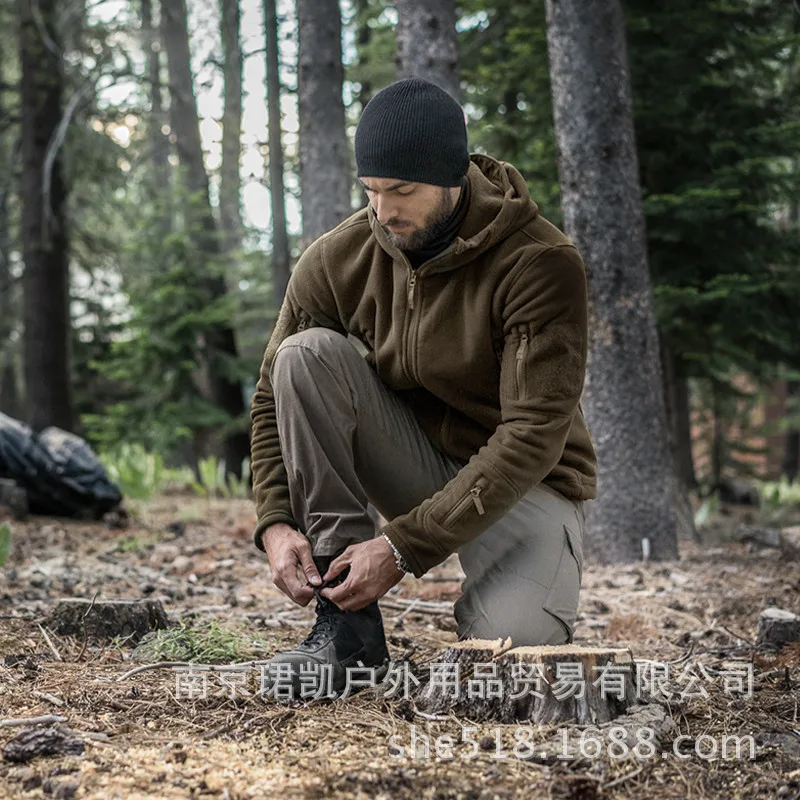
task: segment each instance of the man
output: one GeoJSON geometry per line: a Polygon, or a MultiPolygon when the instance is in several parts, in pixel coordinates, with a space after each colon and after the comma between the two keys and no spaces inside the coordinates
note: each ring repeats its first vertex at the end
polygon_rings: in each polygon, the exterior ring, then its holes
{"type": "Polygon", "coordinates": [[[456,552],[466,577],[455,610],[459,638],[511,636],[515,645],[572,642],[582,567],[583,501],[595,497],[596,458],[579,403],[583,389],[587,346],[587,291],[584,265],[572,242],[539,214],[517,169],[487,156],[469,155],[463,110],[445,91],[426,81],[408,78],[380,91],[365,108],[356,132],[355,151],[359,179],[370,204],[313,243],[298,261],[265,356],[252,406],[252,462],[258,519],[254,543],[267,553],[276,586],[301,606],[317,596],[316,621],[308,638],[295,649],[273,658],[299,687],[304,665],[332,671],[334,689],[342,687],[348,666],[380,667],[389,659],[377,601],[409,571],[417,578],[456,552]],[[378,536],[367,506],[370,501],[388,521],[378,536]],[[347,336],[360,340],[367,352],[363,358],[347,336]]]}

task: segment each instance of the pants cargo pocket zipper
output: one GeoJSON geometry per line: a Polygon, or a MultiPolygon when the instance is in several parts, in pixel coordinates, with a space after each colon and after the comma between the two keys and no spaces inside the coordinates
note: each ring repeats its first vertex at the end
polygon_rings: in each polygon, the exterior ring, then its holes
{"type": "Polygon", "coordinates": [[[482,490],[482,486],[474,486],[469,491],[446,516],[442,523],[443,527],[448,528],[467,511],[470,505],[473,503],[479,515],[485,514],[485,508],[480,496],[482,490]]]}

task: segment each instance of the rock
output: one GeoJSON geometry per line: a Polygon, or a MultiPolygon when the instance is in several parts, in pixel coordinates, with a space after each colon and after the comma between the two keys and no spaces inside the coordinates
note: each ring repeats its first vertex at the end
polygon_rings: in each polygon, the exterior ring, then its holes
{"type": "Polygon", "coordinates": [[[24,520],[27,516],[29,508],[28,503],[28,496],[26,491],[12,480],[8,479],[0,479],[0,508],[6,508],[13,518],[17,520],[24,520]]]}
{"type": "Polygon", "coordinates": [[[71,729],[56,725],[45,727],[29,727],[24,729],[15,737],[8,741],[3,749],[3,758],[7,761],[20,763],[29,761],[37,756],[56,755],[81,755],[84,751],[84,744],[71,729]]]}
{"type": "Polygon", "coordinates": [[[783,528],[780,532],[780,546],[783,557],[787,560],[796,561],[800,561],[800,525],[787,528],[783,528]]]}
{"type": "Polygon", "coordinates": [[[118,636],[135,645],[147,633],[153,630],[168,628],[170,624],[161,602],[153,599],[92,601],[85,599],[61,599],[47,620],[48,628],[58,635],[81,637],[85,636],[90,639],[108,641],[118,636]]]}
{"type": "Polygon", "coordinates": [[[786,643],[800,642],[800,616],[785,610],[772,607],[762,611],[759,617],[758,636],[757,645],[771,645],[780,649],[786,643]]]}

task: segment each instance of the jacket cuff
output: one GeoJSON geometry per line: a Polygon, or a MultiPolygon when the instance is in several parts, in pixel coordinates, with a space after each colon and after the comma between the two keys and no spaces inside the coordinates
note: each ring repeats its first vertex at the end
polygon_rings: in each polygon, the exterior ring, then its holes
{"type": "Polygon", "coordinates": [[[278,523],[285,523],[294,528],[299,530],[299,527],[294,519],[289,515],[282,511],[275,511],[266,514],[259,520],[254,531],[253,540],[257,549],[266,553],[262,540],[262,533],[271,525],[278,523]]]}
{"type": "Polygon", "coordinates": [[[431,563],[422,562],[408,545],[400,531],[393,527],[391,522],[389,523],[380,531],[381,535],[385,535],[396,548],[410,568],[413,575],[417,578],[422,577],[429,569],[446,560],[449,554],[442,554],[440,558],[436,559],[425,559],[431,563]]]}

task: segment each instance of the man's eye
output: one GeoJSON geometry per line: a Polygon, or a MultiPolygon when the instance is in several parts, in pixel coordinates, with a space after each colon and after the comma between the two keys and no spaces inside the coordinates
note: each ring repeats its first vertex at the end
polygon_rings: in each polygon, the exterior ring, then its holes
{"type": "Polygon", "coordinates": [[[402,196],[407,196],[413,193],[413,189],[409,189],[411,190],[402,191],[398,190],[398,194],[402,196]]]}

